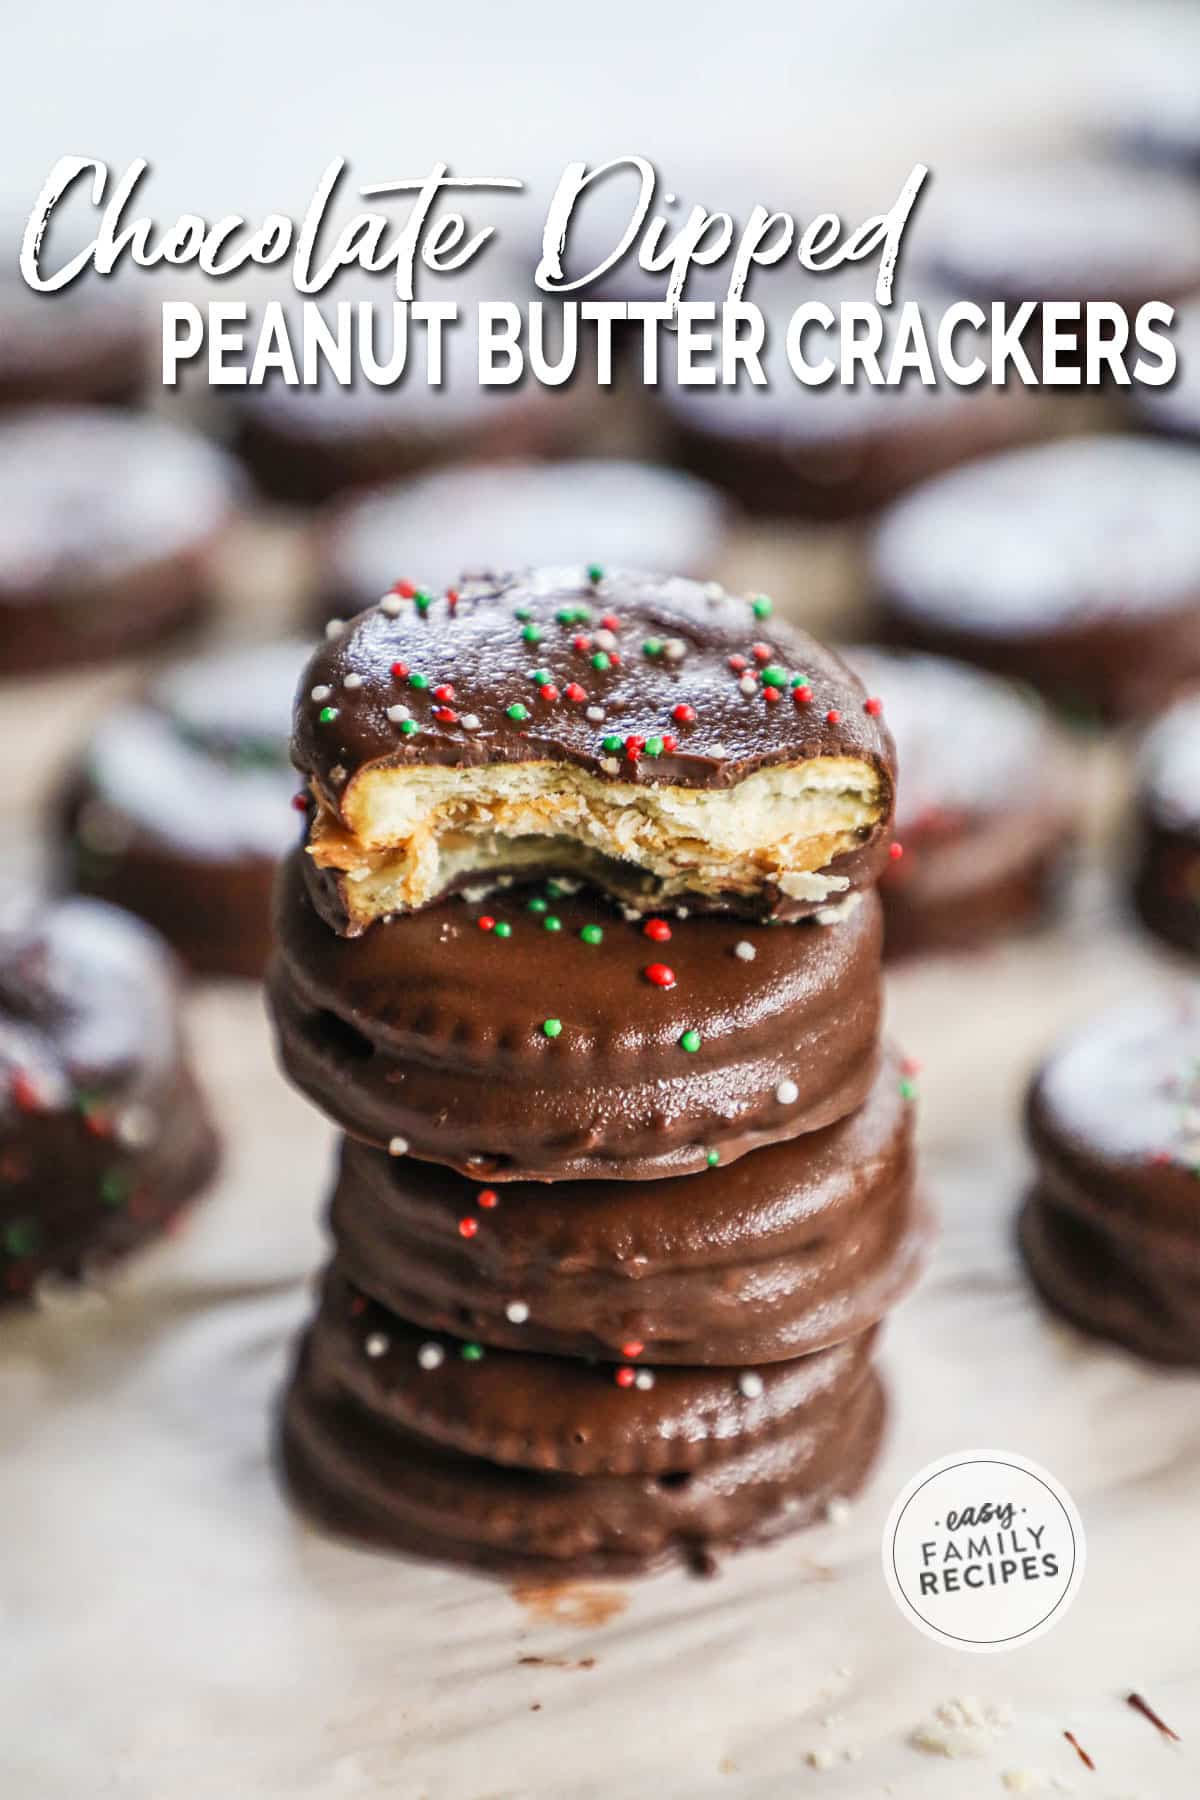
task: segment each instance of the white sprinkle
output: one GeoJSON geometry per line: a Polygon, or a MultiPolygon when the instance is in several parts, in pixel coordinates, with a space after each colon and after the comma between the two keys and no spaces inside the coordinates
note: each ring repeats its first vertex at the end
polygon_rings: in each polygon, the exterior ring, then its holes
{"type": "Polygon", "coordinates": [[[313,702],[319,704],[324,702],[329,698],[332,691],[330,686],[323,684],[312,687],[310,696],[313,702]]]}
{"type": "Polygon", "coordinates": [[[387,708],[387,719],[394,724],[399,724],[408,720],[411,716],[410,711],[406,706],[400,704],[387,708]]]}
{"type": "Polygon", "coordinates": [[[120,1142],[128,1148],[141,1148],[147,1146],[156,1136],[158,1128],[157,1115],[146,1105],[135,1104],[123,1109],[116,1122],[116,1134],[120,1142]]]}
{"type": "Polygon", "coordinates": [[[399,615],[402,608],[402,601],[400,595],[389,592],[382,596],[378,603],[380,610],[386,615],[393,618],[399,615]]]}
{"type": "Polygon", "coordinates": [[[476,715],[471,713],[462,716],[460,722],[464,729],[471,731],[479,730],[481,723],[480,718],[476,715]]]}
{"type": "Polygon", "coordinates": [[[508,1303],[505,1310],[508,1321],[514,1324],[524,1324],[530,1317],[530,1308],[526,1302],[515,1300],[508,1303]]]}
{"type": "Polygon", "coordinates": [[[364,1348],[367,1356],[371,1358],[378,1358],[384,1355],[390,1347],[390,1341],[384,1333],[372,1333],[365,1341],[364,1348]]]}
{"type": "Polygon", "coordinates": [[[331,619],[326,624],[324,630],[327,639],[332,639],[342,634],[345,628],[345,622],[338,619],[331,619]]]}
{"type": "Polygon", "coordinates": [[[620,764],[619,759],[614,756],[607,756],[601,759],[600,767],[605,773],[613,775],[620,773],[620,764]]]}
{"type": "Polygon", "coordinates": [[[725,590],[719,582],[711,581],[704,585],[703,592],[706,599],[710,602],[715,602],[725,598],[725,590]]]}
{"type": "Polygon", "coordinates": [[[834,1759],[832,1752],[825,1747],[807,1752],[806,1763],[815,1770],[824,1771],[833,1767],[834,1759]]]}
{"type": "Polygon", "coordinates": [[[829,1524],[838,1528],[843,1528],[849,1524],[852,1514],[850,1502],[843,1497],[833,1497],[828,1503],[826,1509],[826,1519],[829,1524]]]}
{"type": "Polygon", "coordinates": [[[799,1088],[794,1080],[787,1078],[778,1083],[775,1089],[775,1098],[782,1105],[793,1105],[799,1096],[799,1088]]]}
{"type": "Polygon", "coordinates": [[[610,651],[618,648],[618,640],[616,634],[602,627],[593,633],[593,642],[596,647],[605,651],[610,651]]]}
{"type": "Polygon", "coordinates": [[[718,743],[711,746],[708,752],[709,756],[715,759],[724,759],[728,754],[727,747],[722,743],[718,743]]]}
{"type": "Polygon", "coordinates": [[[345,676],[343,683],[344,690],[358,690],[363,684],[363,678],[360,673],[352,672],[345,676]]]}
{"type": "Polygon", "coordinates": [[[686,907],[680,906],[675,909],[675,916],[680,919],[686,919],[689,915],[690,910],[686,907]]]}
{"type": "Polygon", "coordinates": [[[335,784],[341,784],[347,779],[347,771],[344,765],[339,764],[333,766],[329,772],[330,780],[335,784]]]}
{"type": "Polygon", "coordinates": [[[435,1370],[443,1364],[445,1357],[445,1352],[441,1345],[431,1341],[421,1345],[417,1354],[418,1365],[424,1370],[429,1371],[435,1370]]]}
{"type": "Polygon", "coordinates": [[[1001,1777],[1003,1787],[1009,1792],[1019,1794],[1031,1794],[1045,1791],[1049,1785],[1048,1778],[1043,1770],[1031,1769],[1006,1770],[1001,1777]]]}
{"type": "Polygon", "coordinates": [[[761,1396],[764,1390],[763,1378],[755,1371],[742,1371],[737,1378],[737,1385],[742,1396],[748,1399],[755,1399],[761,1396]]]}
{"type": "Polygon", "coordinates": [[[586,716],[589,721],[595,723],[602,722],[605,717],[605,710],[603,706],[593,704],[588,706],[586,710],[586,716]]]}
{"type": "Polygon", "coordinates": [[[758,690],[758,684],[754,677],[748,674],[742,676],[739,680],[738,685],[740,690],[743,695],[754,695],[758,690]]]}
{"type": "Polygon", "coordinates": [[[756,958],[757,952],[756,946],[748,940],[739,940],[734,947],[734,954],[740,960],[748,962],[752,961],[756,958]]]}
{"type": "Polygon", "coordinates": [[[409,1150],[409,1141],[402,1136],[396,1135],[389,1140],[388,1149],[389,1154],[395,1156],[402,1156],[407,1154],[409,1150]]]}
{"type": "Polygon", "coordinates": [[[667,661],[676,662],[682,660],[686,654],[686,642],[679,638],[673,638],[666,641],[663,648],[663,656],[667,661]]]}
{"type": "Polygon", "coordinates": [[[644,1391],[652,1389],[655,1384],[655,1376],[652,1370],[645,1369],[639,1369],[635,1376],[635,1387],[644,1391]]]}

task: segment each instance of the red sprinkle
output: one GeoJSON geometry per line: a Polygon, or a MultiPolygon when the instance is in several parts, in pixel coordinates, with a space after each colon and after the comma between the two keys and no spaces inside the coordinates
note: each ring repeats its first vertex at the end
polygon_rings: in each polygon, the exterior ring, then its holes
{"type": "Polygon", "coordinates": [[[880,715],[883,710],[883,703],[881,699],[877,697],[870,697],[864,703],[864,711],[869,715],[874,717],[880,715]]]}
{"type": "Polygon", "coordinates": [[[668,754],[673,753],[677,748],[677,740],[672,734],[664,734],[662,738],[663,751],[668,754]]]}
{"type": "Polygon", "coordinates": [[[618,617],[610,612],[603,615],[601,622],[602,628],[614,632],[620,630],[620,623],[618,617]]]}
{"type": "Polygon", "coordinates": [[[303,793],[298,793],[292,797],[291,804],[292,808],[299,812],[305,812],[307,809],[307,796],[303,793]]]}
{"type": "Polygon", "coordinates": [[[792,689],[794,704],[801,705],[811,703],[814,694],[810,686],[802,685],[792,689]]]}
{"type": "Polygon", "coordinates": [[[477,919],[477,924],[480,929],[484,931],[492,931],[496,923],[494,916],[490,915],[482,915],[477,919]]]}
{"type": "Polygon", "coordinates": [[[550,704],[559,698],[559,689],[553,684],[548,683],[543,685],[539,689],[540,698],[550,704]]]}
{"type": "Polygon", "coordinates": [[[479,1229],[479,1223],[476,1218],[469,1216],[459,1219],[458,1230],[461,1236],[467,1239],[472,1238],[476,1235],[479,1229]]]}
{"type": "Polygon", "coordinates": [[[634,733],[625,738],[625,749],[627,758],[631,761],[638,761],[645,747],[645,738],[634,733]]]}
{"type": "Polygon", "coordinates": [[[451,588],[446,589],[446,599],[452,611],[457,605],[460,597],[457,589],[451,588]]]}
{"type": "Polygon", "coordinates": [[[407,664],[401,660],[397,660],[391,664],[391,674],[398,679],[402,679],[407,676],[409,670],[407,664]]]}
{"type": "Polygon", "coordinates": [[[680,703],[672,710],[672,718],[679,723],[689,723],[694,722],[697,716],[695,709],[687,703],[680,703]]]}
{"type": "Polygon", "coordinates": [[[573,703],[578,704],[584,702],[587,698],[585,690],[577,683],[572,682],[568,684],[564,690],[565,697],[573,703]]]}
{"type": "Polygon", "coordinates": [[[10,1089],[13,1100],[18,1109],[24,1112],[35,1112],[40,1110],[42,1103],[40,1093],[30,1076],[21,1070],[12,1075],[10,1089]]]}
{"type": "Polygon", "coordinates": [[[614,649],[607,652],[610,665],[618,667],[621,663],[621,654],[614,649]]]}
{"type": "Polygon", "coordinates": [[[580,634],[573,637],[573,647],[578,653],[583,653],[591,649],[590,640],[586,635],[580,634]]]}
{"type": "Polygon", "coordinates": [[[922,1071],[923,1065],[920,1059],[910,1056],[903,1058],[901,1066],[902,1072],[905,1076],[914,1077],[919,1075],[922,1071]]]}
{"type": "Polygon", "coordinates": [[[648,918],[642,928],[645,936],[656,942],[666,942],[670,940],[672,934],[670,926],[665,920],[658,918],[648,918]]]}
{"type": "Polygon", "coordinates": [[[630,1366],[620,1366],[614,1370],[614,1381],[620,1388],[628,1388],[632,1387],[636,1378],[636,1371],[630,1366]]]}
{"type": "Polygon", "coordinates": [[[653,963],[645,966],[642,972],[644,976],[651,984],[665,989],[673,987],[676,983],[676,976],[673,970],[667,965],[660,963],[653,963]]]}
{"type": "Polygon", "coordinates": [[[366,1309],[367,1302],[365,1297],[361,1294],[357,1294],[350,1299],[349,1309],[351,1316],[360,1316],[366,1309]]]}
{"type": "Polygon", "coordinates": [[[764,700],[768,703],[776,703],[781,697],[781,691],[777,688],[770,685],[764,685],[763,690],[763,694],[764,700]]]}
{"type": "Polygon", "coordinates": [[[826,715],[826,721],[831,725],[837,725],[841,719],[841,713],[836,709],[830,709],[826,715]]]}
{"type": "Polygon", "coordinates": [[[621,1346],[621,1355],[630,1360],[636,1359],[643,1353],[644,1343],[632,1339],[621,1346]]]}
{"type": "Polygon", "coordinates": [[[893,841],[890,845],[888,854],[891,861],[897,862],[903,858],[904,852],[903,846],[898,842],[893,841]]]}
{"type": "Polygon", "coordinates": [[[762,662],[766,662],[770,660],[772,653],[770,647],[762,643],[755,643],[752,647],[752,654],[756,661],[762,662]]]}
{"type": "Polygon", "coordinates": [[[433,717],[440,723],[453,723],[457,722],[458,715],[452,708],[444,706],[434,708],[433,717]]]}
{"type": "Polygon", "coordinates": [[[479,1191],[477,1195],[477,1203],[481,1208],[488,1209],[495,1208],[498,1204],[498,1195],[495,1189],[486,1188],[479,1191]]]}
{"type": "Polygon", "coordinates": [[[403,598],[413,598],[417,591],[415,585],[408,581],[401,580],[394,583],[391,591],[403,598]]]}
{"type": "Polygon", "coordinates": [[[728,666],[736,673],[741,673],[747,668],[747,659],[739,654],[733,654],[728,659],[728,666]]]}
{"type": "Polygon", "coordinates": [[[444,703],[452,702],[454,698],[454,687],[450,684],[441,684],[432,690],[432,698],[444,703]]]}

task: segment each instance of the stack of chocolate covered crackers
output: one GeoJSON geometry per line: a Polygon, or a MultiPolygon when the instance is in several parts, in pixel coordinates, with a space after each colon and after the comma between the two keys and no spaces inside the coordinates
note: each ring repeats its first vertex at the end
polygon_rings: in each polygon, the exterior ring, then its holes
{"type": "Polygon", "coordinates": [[[293,750],[309,786],[306,840],[281,872],[270,996],[287,1072],[345,1133],[331,1211],[335,1254],[286,1399],[282,1436],[287,1479],[302,1504],[339,1530],[397,1548],[533,1575],[633,1572],[679,1557],[706,1568],[719,1550],[771,1538],[822,1516],[863,1481],[881,1437],[885,1402],[871,1358],[878,1323],[914,1278],[925,1232],[913,1192],[911,1083],[896,1052],[880,1043],[880,907],[873,885],[891,850],[895,763],[880,705],[827,649],[772,620],[769,600],[594,566],[467,582],[435,596],[405,583],[327,638],[303,676],[293,750]]]}

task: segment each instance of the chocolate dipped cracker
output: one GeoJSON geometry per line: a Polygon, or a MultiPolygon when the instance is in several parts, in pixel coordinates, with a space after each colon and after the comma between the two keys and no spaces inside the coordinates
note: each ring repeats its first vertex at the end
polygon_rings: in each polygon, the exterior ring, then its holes
{"type": "Polygon", "coordinates": [[[802,632],[772,625],[768,598],[736,599],[714,586],[592,567],[477,580],[435,597],[402,582],[377,606],[332,633],[308,666],[297,707],[293,755],[310,782],[313,804],[308,850],[313,895],[323,917],[344,935],[504,874],[574,876],[647,911],[667,903],[761,915],[808,914],[873,881],[887,857],[894,792],[893,749],[877,706],[841,661],[802,632]]]}

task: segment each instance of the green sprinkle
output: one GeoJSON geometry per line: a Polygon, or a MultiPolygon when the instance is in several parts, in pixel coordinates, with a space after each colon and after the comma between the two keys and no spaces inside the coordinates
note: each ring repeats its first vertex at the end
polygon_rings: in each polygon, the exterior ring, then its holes
{"type": "Polygon", "coordinates": [[[599,651],[591,656],[591,665],[599,671],[607,670],[610,665],[610,659],[607,653],[603,651],[599,651]]]}
{"type": "Polygon", "coordinates": [[[560,898],[567,890],[556,880],[552,879],[548,879],[545,884],[546,894],[552,898],[560,898]]]}
{"type": "Polygon", "coordinates": [[[762,684],[780,688],[785,684],[787,678],[786,671],[777,665],[770,664],[761,671],[762,684]]]}
{"type": "Polygon", "coordinates": [[[115,1208],[123,1205],[127,1197],[128,1189],[126,1179],[117,1171],[111,1170],[102,1174],[100,1182],[100,1196],[104,1205],[115,1208]]]}
{"type": "Polygon", "coordinates": [[[646,740],[643,752],[646,757],[655,758],[661,755],[663,751],[663,739],[659,736],[654,736],[646,740]]]}
{"type": "Polygon", "coordinates": [[[609,734],[602,739],[602,747],[607,754],[618,754],[624,747],[623,740],[619,735],[609,734]]]}
{"type": "Polygon", "coordinates": [[[701,1034],[695,1028],[688,1028],[682,1035],[678,1041],[681,1048],[686,1052],[693,1053],[698,1051],[702,1042],[701,1034]]]}
{"type": "Polygon", "coordinates": [[[548,903],[546,899],[540,896],[536,896],[527,901],[527,910],[537,913],[545,913],[548,909],[548,903]]]}
{"type": "Polygon", "coordinates": [[[760,620],[769,617],[773,610],[773,602],[766,594],[759,594],[754,596],[751,603],[754,616],[760,620]]]}
{"type": "Polygon", "coordinates": [[[493,929],[493,935],[498,938],[505,939],[509,938],[512,934],[512,927],[510,923],[506,921],[498,921],[493,929]]]}
{"type": "Polygon", "coordinates": [[[420,690],[425,690],[430,686],[429,677],[419,672],[412,672],[408,678],[409,684],[413,689],[420,690]]]}
{"type": "Polygon", "coordinates": [[[555,1039],[562,1033],[562,1021],[556,1018],[548,1018],[542,1022],[541,1030],[548,1039],[555,1039]]]}
{"type": "Polygon", "coordinates": [[[809,685],[809,681],[807,676],[802,674],[796,674],[791,677],[790,682],[790,687],[795,688],[809,685]]]}
{"type": "Polygon", "coordinates": [[[12,1219],[6,1227],[0,1240],[9,1256],[16,1258],[31,1254],[36,1247],[38,1239],[38,1230],[36,1221],[31,1218],[12,1219]]]}
{"type": "Polygon", "coordinates": [[[643,654],[649,658],[655,658],[661,656],[663,649],[663,640],[656,638],[649,638],[643,642],[642,647],[643,654]]]}
{"type": "Polygon", "coordinates": [[[556,621],[565,626],[582,623],[589,623],[591,619],[591,611],[585,604],[570,607],[562,607],[556,614],[556,621]]]}
{"type": "Polygon", "coordinates": [[[529,619],[531,615],[529,607],[522,606],[515,609],[514,616],[519,621],[525,621],[529,619]]]}
{"type": "Polygon", "coordinates": [[[604,577],[604,570],[603,566],[593,563],[588,566],[586,571],[588,579],[593,585],[598,584],[604,577]]]}
{"type": "Polygon", "coordinates": [[[719,1165],[720,1161],[720,1154],[718,1150],[714,1149],[709,1149],[706,1153],[706,1163],[708,1167],[714,1167],[719,1165]]]}
{"type": "Polygon", "coordinates": [[[468,1342],[462,1344],[460,1353],[462,1361],[471,1362],[477,1362],[483,1360],[485,1353],[483,1348],[480,1344],[473,1342],[468,1342]]]}
{"type": "Polygon", "coordinates": [[[529,716],[528,708],[523,703],[515,702],[506,709],[507,717],[516,722],[525,721],[529,716]]]}
{"type": "Polygon", "coordinates": [[[904,1100],[909,1101],[914,1100],[917,1095],[917,1088],[916,1083],[908,1079],[903,1079],[899,1085],[899,1091],[900,1095],[904,1100]]]}
{"type": "Polygon", "coordinates": [[[327,705],[321,708],[318,717],[321,723],[326,724],[334,721],[338,716],[338,709],[332,706],[327,705]]]}
{"type": "Polygon", "coordinates": [[[402,722],[400,728],[402,735],[410,736],[416,733],[419,728],[416,722],[410,719],[402,722]]]}
{"type": "Polygon", "coordinates": [[[583,942],[590,945],[599,945],[603,940],[603,929],[597,924],[588,924],[581,928],[579,935],[583,942]]]}
{"type": "Polygon", "coordinates": [[[432,597],[426,592],[422,590],[418,590],[414,595],[414,603],[418,611],[423,614],[427,612],[432,602],[432,597]]]}
{"type": "Polygon", "coordinates": [[[530,623],[524,626],[521,634],[524,641],[531,644],[536,644],[541,642],[543,634],[540,628],[536,624],[530,623]]]}
{"type": "Polygon", "coordinates": [[[551,914],[547,914],[543,919],[543,927],[546,931],[553,932],[561,931],[562,925],[561,919],[555,915],[551,914]]]}
{"type": "Polygon", "coordinates": [[[535,670],[531,673],[531,678],[534,683],[540,687],[549,684],[553,681],[552,673],[548,670],[543,668],[535,670]]]}

